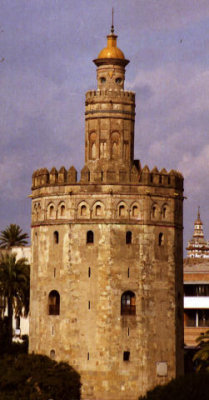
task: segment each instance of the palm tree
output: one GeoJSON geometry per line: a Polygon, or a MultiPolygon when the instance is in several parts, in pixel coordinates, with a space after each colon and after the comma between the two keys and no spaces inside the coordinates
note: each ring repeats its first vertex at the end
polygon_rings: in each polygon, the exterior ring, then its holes
{"type": "Polygon", "coordinates": [[[18,246],[25,245],[29,242],[27,240],[29,236],[28,235],[27,233],[22,233],[22,230],[19,225],[14,224],[10,224],[6,229],[0,232],[0,247],[3,248],[7,248],[7,249],[13,246],[18,246]]]}
{"type": "Polygon", "coordinates": [[[5,298],[8,310],[8,343],[11,344],[12,338],[12,323],[13,313],[14,311],[16,316],[20,316],[24,313],[25,317],[28,313],[29,309],[29,299],[30,277],[30,268],[26,258],[22,258],[16,261],[16,254],[6,254],[1,256],[0,263],[0,295],[5,298]]]}
{"type": "Polygon", "coordinates": [[[196,340],[196,341],[198,344],[198,349],[193,358],[193,362],[197,360],[198,363],[197,370],[198,372],[200,369],[209,371],[209,330],[207,330],[207,331],[200,335],[196,340]]]}

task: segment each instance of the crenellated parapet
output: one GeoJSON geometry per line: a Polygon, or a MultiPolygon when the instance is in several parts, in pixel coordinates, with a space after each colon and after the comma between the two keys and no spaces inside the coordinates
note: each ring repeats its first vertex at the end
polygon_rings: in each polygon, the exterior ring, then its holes
{"type": "Polygon", "coordinates": [[[47,186],[55,186],[73,184],[79,185],[82,184],[105,184],[140,185],[154,187],[161,187],[174,188],[181,191],[183,190],[183,177],[180,172],[173,170],[169,172],[164,168],[159,171],[157,167],[154,167],[151,171],[147,165],[141,168],[140,163],[134,163],[131,168],[124,167],[116,168],[113,166],[103,170],[102,166],[98,166],[91,171],[86,164],[81,171],[80,181],[77,181],[77,170],[72,166],[67,171],[63,165],[58,171],[54,166],[49,172],[47,168],[42,168],[33,172],[32,177],[32,189],[47,186]]]}
{"type": "Polygon", "coordinates": [[[135,93],[131,91],[125,91],[121,89],[120,91],[112,89],[107,89],[101,90],[97,89],[99,90],[90,90],[86,92],[86,101],[89,102],[94,101],[96,97],[96,101],[100,101],[103,102],[106,97],[108,101],[111,98],[116,98],[119,100],[135,102],[135,93]]]}
{"type": "Polygon", "coordinates": [[[68,171],[62,166],[59,170],[59,172],[54,166],[50,171],[46,168],[42,168],[37,170],[33,172],[32,179],[32,189],[34,189],[38,187],[50,186],[54,186],[66,184],[72,184],[77,183],[77,173],[76,169],[72,166],[73,167],[70,167],[68,171]]]}

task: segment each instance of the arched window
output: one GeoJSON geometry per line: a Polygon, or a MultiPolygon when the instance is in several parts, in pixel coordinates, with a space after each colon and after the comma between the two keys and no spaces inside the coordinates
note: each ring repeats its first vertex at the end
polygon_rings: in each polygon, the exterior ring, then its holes
{"type": "Polygon", "coordinates": [[[111,158],[113,159],[117,159],[119,154],[119,146],[120,136],[118,132],[113,132],[111,136],[111,158]]]}
{"type": "Polygon", "coordinates": [[[97,136],[95,132],[92,132],[90,135],[89,139],[90,145],[90,155],[89,153],[90,159],[96,159],[96,138],[97,136]]]}
{"type": "Polygon", "coordinates": [[[102,207],[100,205],[96,205],[96,211],[95,209],[96,213],[95,211],[96,216],[101,216],[102,212],[102,207]]]}
{"type": "Polygon", "coordinates": [[[55,359],[55,350],[51,350],[50,353],[50,357],[51,359],[55,359]]]}
{"type": "Polygon", "coordinates": [[[65,205],[61,205],[60,210],[60,214],[61,216],[65,216],[65,205]]]}
{"type": "Polygon", "coordinates": [[[121,297],[121,315],[135,315],[136,313],[136,299],[135,294],[131,291],[125,291],[121,297]]]}
{"type": "Polygon", "coordinates": [[[152,210],[152,217],[155,218],[156,216],[156,205],[153,205],[152,210]]]}
{"type": "Polygon", "coordinates": [[[118,143],[114,141],[112,145],[112,158],[116,158],[118,154],[118,143]]]}
{"type": "Polygon", "coordinates": [[[158,238],[158,245],[160,246],[164,245],[164,234],[161,232],[160,231],[158,238]]]}
{"type": "Polygon", "coordinates": [[[54,206],[52,205],[50,205],[49,210],[49,214],[50,218],[54,217],[54,206]]]}
{"type": "Polygon", "coordinates": [[[91,231],[87,231],[86,242],[87,243],[94,243],[94,233],[91,231]]]}
{"type": "Polygon", "coordinates": [[[100,158],[106,158],[107,154],[107,146],[106,141],[101,141],[100,144],[100,158]]]}
{"type": "Polygon", "coordinates": [[[139,212],[138,208],[135,204],[132,209],[132,215],[133,217],[137,217],[139,212]]]}
{"type": "Polygon", "coordinates": [[[119,208],[119,216],[123,217],[124,215],[125,217],[125,206],[124,205],[120,205],[119,208]]]}
{"type": "Polygon", "coordinates": [[[87,214],[87,207],[84,205],[82,205],[81,208],[81,216],[86,216],[87,214]]]}
{"type": "Polygon", "coordinates": [[[59,315],[60,313],[60,297],[59,293],[55,290],[54,290],[50,292],[49,295],[48,299],[49,315],[59,315]]]}
{"type": "Polygon", "coordinates": [[[54,243],[57,244],[59,243],[59,235],[58,231],[55,231],[53,235],[54,237],[54,243]]]}
{"type": "Polygon", "coordinates": [[[96,143],[94,142],[93,141],[91,150],[92,158],[92,159],[96,159],[96,143]]]}
{"type": "Polygon", "coordinates": [[[131,244],[132,242],[132,232],[131,231],[127,231],[126,234],[126,244],[131,244]]]}
{"type": "Polygon", "coordinates": [[[163,218],[166,218],[167,216],[167,208],[165,204],[162,209],[162,214],[163,218]]]}

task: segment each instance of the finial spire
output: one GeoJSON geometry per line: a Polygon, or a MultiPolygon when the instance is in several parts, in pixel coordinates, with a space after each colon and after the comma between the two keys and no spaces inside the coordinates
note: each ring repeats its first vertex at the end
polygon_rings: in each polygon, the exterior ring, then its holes
{"type": "Polygon", "coordinates": [[[111,29],[111,33],[114,34],[114,9],[112,6],[112,22],[111,29]]]}
{"type": "Polygon", "coordinates": [[[198,213],[197,216],[199,220],[200,218],[200,206],[198,206],[198,213]]]}

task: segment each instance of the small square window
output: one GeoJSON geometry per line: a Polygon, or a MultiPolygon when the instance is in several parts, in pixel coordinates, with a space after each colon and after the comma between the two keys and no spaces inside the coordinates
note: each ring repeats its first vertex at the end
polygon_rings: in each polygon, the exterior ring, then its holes
{"type": "Polygon", "coordinates": [[[124,351],[123,356],[123,361],[129,361],[130,359],[130,352],[128,351],[124,351]]]}

